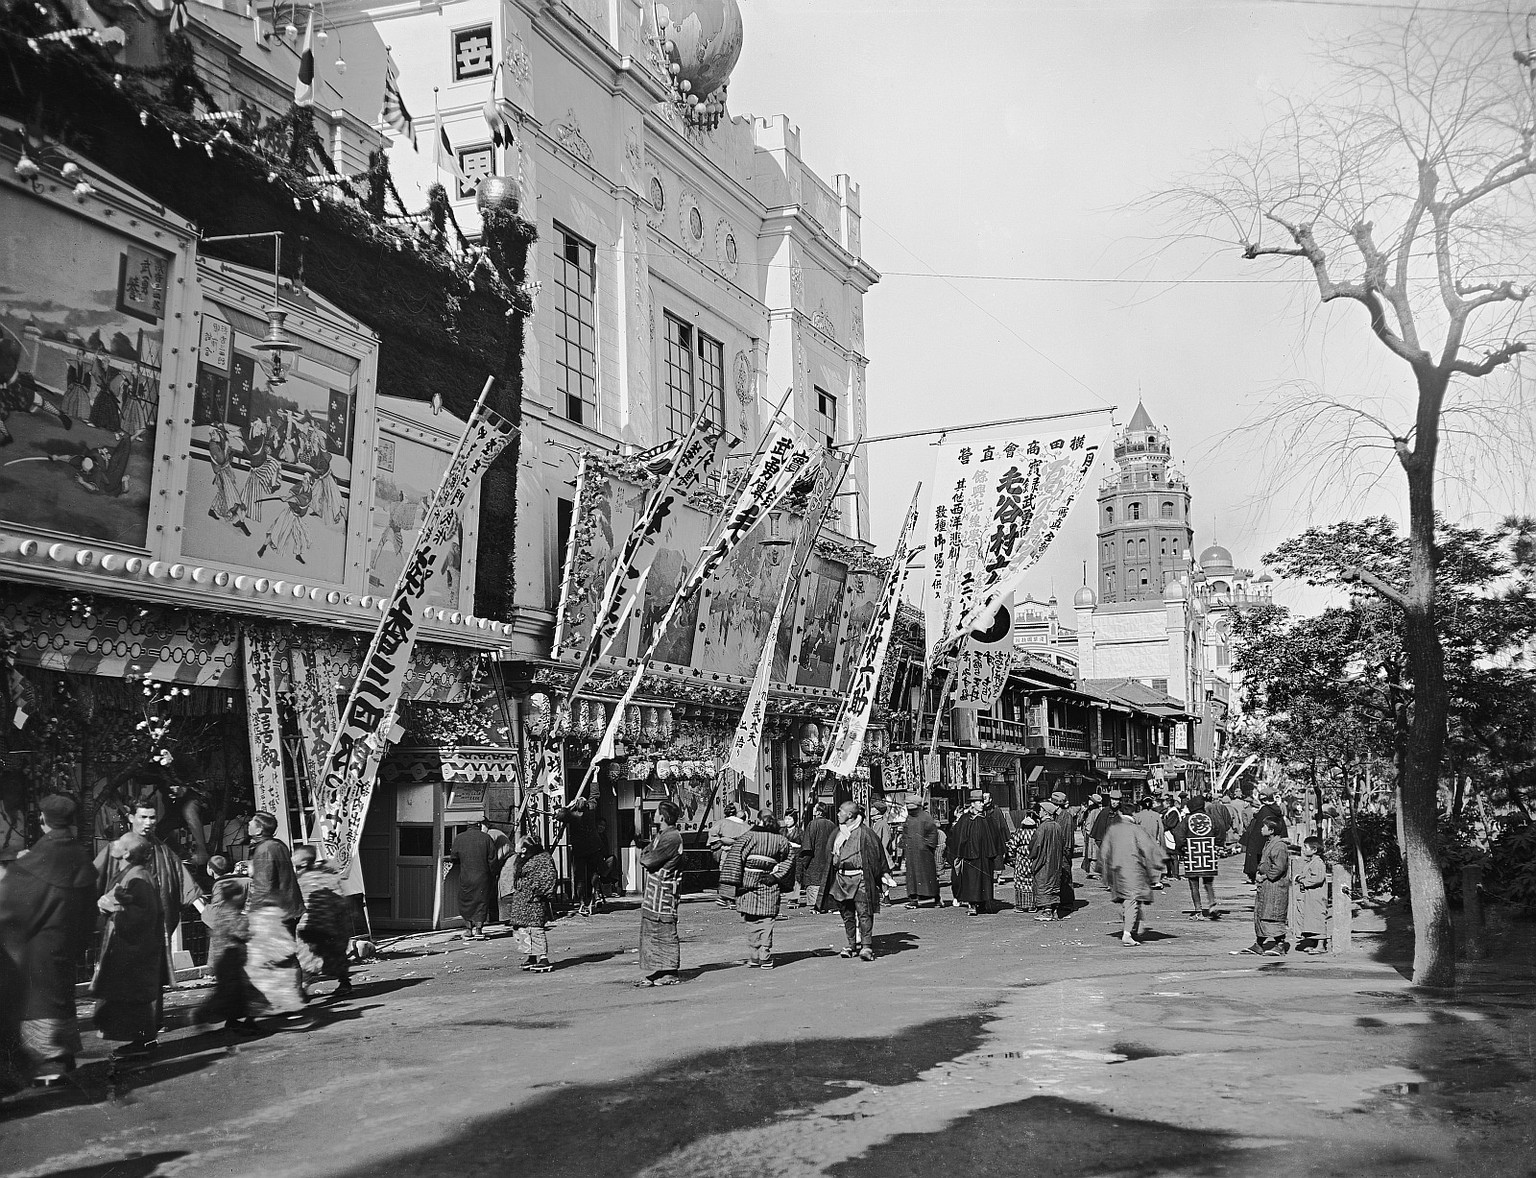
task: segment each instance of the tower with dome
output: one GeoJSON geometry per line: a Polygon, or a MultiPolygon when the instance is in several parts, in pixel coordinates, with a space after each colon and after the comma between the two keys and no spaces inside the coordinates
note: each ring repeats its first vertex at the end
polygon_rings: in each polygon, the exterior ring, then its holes
{"type": "Polygon", "coordinates": [[[1165,585],[1190,573],[1193,535],[1190,519],[1191,496],[1187,480],[1173,465],[1167,430],[1155,425],[1143,402],[1138,402],[1134,416],[1114,446],[1115,470],[1101,483],[1098,498],[1098,526],[1099,600],[1105,603],[1161,600],[1165,585]]]}

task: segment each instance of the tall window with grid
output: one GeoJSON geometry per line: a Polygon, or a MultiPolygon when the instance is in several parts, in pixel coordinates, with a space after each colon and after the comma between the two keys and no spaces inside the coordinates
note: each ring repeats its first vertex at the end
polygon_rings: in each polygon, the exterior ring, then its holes
{"type": "Polygon", "coordinates": [[[718,428],[724,428],[724,379],[722,343],[699,331],[670,313],[664,313],[666,335],[663,362],[666,397],[664,423],[670,438],[679,438],[686,433],[695,414],[701,414],[718,428]]]}
{"type": "Polygon", "coordinates": [[[556,345],[555,350],[555,377],[557,406],[570,421],[597,427],[597,386],[594,246],[556,224],[555,229],[556,260],[553,268],[557,294],[555,302],[556,345]]]}
{"type": "Polygon", "coordinates": [[[815,414],[812,425],[825,437],[827,446],[831,448],[837,445],[838,404],[836,396],[817,386],[813,386],[815,402],[815,414]]]}

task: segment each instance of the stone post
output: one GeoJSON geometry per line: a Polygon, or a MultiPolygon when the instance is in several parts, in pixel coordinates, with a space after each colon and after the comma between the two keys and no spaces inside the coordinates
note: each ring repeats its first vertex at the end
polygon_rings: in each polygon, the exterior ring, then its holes
{"type": "Polygon", "coordinates": [[[1352,884],[1350,867],[1335,864],[1332,869],[1331,900],[1331,912],[1329,924],[1329,952],[1335,955],[1350,952],[1352,948],[1352,884]]]}

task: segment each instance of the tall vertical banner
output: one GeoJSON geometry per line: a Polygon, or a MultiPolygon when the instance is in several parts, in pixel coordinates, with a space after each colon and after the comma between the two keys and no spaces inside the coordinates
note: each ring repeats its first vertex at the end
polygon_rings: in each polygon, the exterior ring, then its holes
{"type": "Polygon", "coordinates": [[[462,510],[471,489],[516,433],[514,426],[484,405],[483,392],[424,518],[413,550],[402,568],[388,608],[374,636],[339,721],[326,763],[326,775],[317,797],[325,855],[344,867],[356,852],[379,760],[387,746],[419,626],[419,615],[427,585],[456,538],[462,510]]]}
{"type": "Polygon", "coordinates": [[[1064,424],[1024,436],[982,439],[947,445],[939,448],[931,509],[929,585],[924,600],[929,665],[953,648],[984,619],[990,618],[1002,599],[1017,588],[1054,539],[1091,470],[1112,424],[1106,419],[1086,426],[1064,424]]]}
{"type": "Polygon", "coordinates": [[[574,700],[591,675],[600,656],[607,651],[640,597],[635,587],[656,556],[660,536],[677,503],[700,485],[710,469],[719,466],[726,440],[724,433],[698,429],[703,416],[696,418],[689,432],[678,444],[665,475],[647,497],[632,530],[626,539],[595,607],[593,624],[581,665],[566,699],[574,700]]]}
{"type": "MultiPolygon", "coordinates": [[[[771,639],[765,646],[740,720],[732,741],[726,768],[755,783],[760,775],[760,748],[765,722],[769,683],[776,645],[771,639]]],[[[793,582],[785,578],[768,632],[770,636],[778,635],[793,582]]],[[[809,539],[805,547],[812,546],[809,539]]]]}
{"type": "MultiPolygon", "coordinates": [[[[711,539],[707,541],[689,576],[682,580],[654,630],[649,647],[642,653],[624,696],[631,699],[656,654],[678,609],[702,586],[769,511],[777,507],[815,459],[817,443],[797,437],[791,428],[775,422],[735,498],[729,500],[711,539]]],[[[623,708],[615,709],[600,745],[600,750],[613,750],[618,726],[622,723],[623,708]]],[[[582,787],[595,776],[601,758],[594,755],[582,787]]]]}
{"type": "Polygon", "coordinates": [[[821,769],[843,777],[851,775],[861,753],[878,684],[899,608],[908,568],[908,551],[911,537],[917,525],[919,483],[895,549],[883,592],[867,632],[861,654],[838,714],[821,769]]]}
{"type": "Polygon", "coordinates": [[[271,631],[263,626],[244,629],[242,642],[251,766],[256,808],[271,813],[277,821],[276,836],[285,842],[291,842],[282,755],[277,683],[277,641],[271,631]]]}

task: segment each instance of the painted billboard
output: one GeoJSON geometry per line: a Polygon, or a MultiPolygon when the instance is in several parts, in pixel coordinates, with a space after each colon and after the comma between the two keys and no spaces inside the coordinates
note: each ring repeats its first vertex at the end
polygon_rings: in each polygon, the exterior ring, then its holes
{"type": "Polygon", "coordinates": [[[356,358],[308,343],[293,371],[277,380],[263,363],[255,346],[266,325],[239,310],[209,301],[204,302],[182,552],[187,555],[309,581],[344,582],[352,510],[353,452],[356,423],[356,358]]]}
{"type": "Polygon", "coordinates": [[[0,385],[0,521],[134,549],[146,547],[168,293],[173,285],[173,256],[89,219],[65,212],[9,186],[0,195],[0,385]]]}
{"type": "MultiPolygon", "coordinates": [[[[419,535],[428,499],[439,484],[452,454],[447,450],[407,435],[404,431],[381,427],[377,440],[368,536],[367,593],[389,596],[419,535]]],[[[464,571],[465,520],[473,518],[478,487],[471,495],[456,536],[427,583],[422,599],[423,604],[454,610],[461,609],[464,571]]]]}

